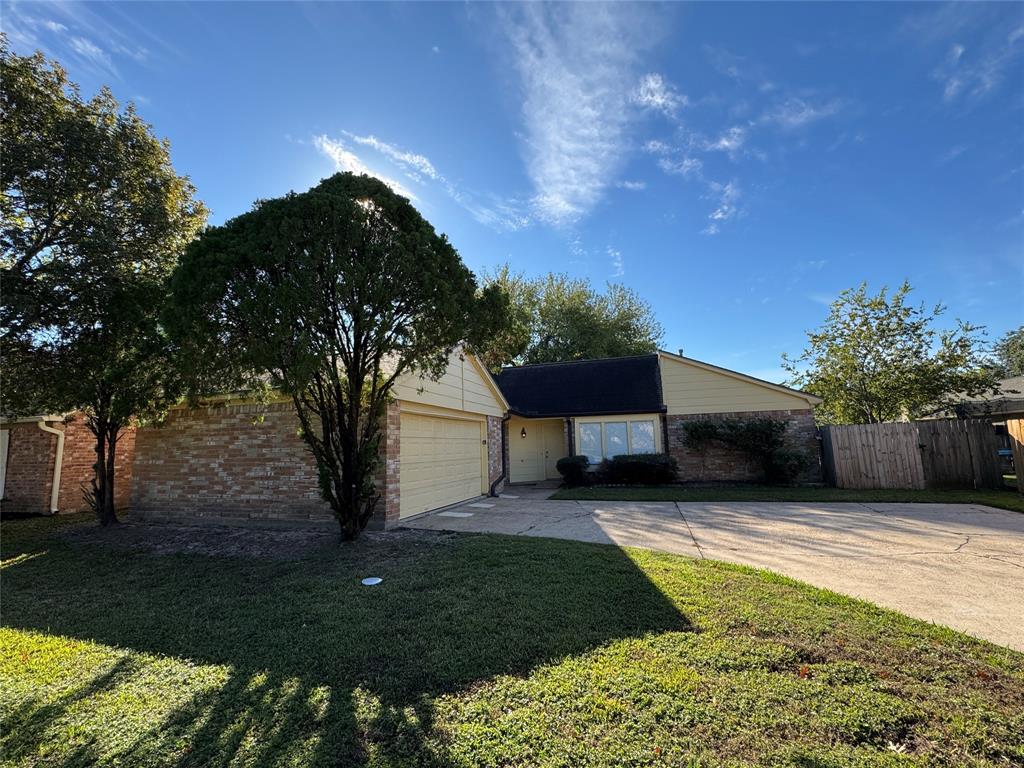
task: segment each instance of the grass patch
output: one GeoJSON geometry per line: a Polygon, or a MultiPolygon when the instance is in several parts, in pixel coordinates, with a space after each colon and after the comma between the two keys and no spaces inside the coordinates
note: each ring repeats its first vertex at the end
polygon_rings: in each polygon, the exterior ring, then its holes
{"type": "Polygon", "coordinates": [[[821,487],[724,486],[694,488],[682,486],[621,486],[597,487],[560,488],[551,498],[560,500],[712,502],[737,501],[824,502],[890,502],[980,504],[1024,513],[1024,496],[1012,491],[986,490],[856,490],[821,487]]]}
{"type": "Polygon", "coordinates": [[[80,517],[2,522],[3,612],[0,633],[0,755],[11,766],[523,765],[598,766],[637,765],[974,766],[1024,762],[1024,655],[763,571],[664,554],[568,541],[479,535],[381,538],[292,560],[158,554],[105,545],[118,531],[87,537],[58,536],[61,529],[91,524],[80,517]],[[370,589],[357,583],[365,575],[381,575],[384,584],[370,589]]]}

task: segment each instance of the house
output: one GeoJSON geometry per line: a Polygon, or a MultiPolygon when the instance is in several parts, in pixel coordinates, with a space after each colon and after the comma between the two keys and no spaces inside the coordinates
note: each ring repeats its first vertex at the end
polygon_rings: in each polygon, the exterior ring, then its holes
{"type": "MultiPolygon", "coordinates": [[[[534,482],[558,476],[554,465],[561,456],[583,452],[595,460],[622,453],[670,452],[679,461],[683,480],[726,481],[755,480],[759,471],[746,457],[724,450],[690,451],[684,443],[683,423],[695,419],[774,417],[788,421],[787,439],[816,458],[818,453],[813,415],[817,397],[666,352],[639,356],[508,368],[494,378],[473,354],[456,349],[438,381],[408,373],[396,382],[383,431],[377,488],[381,495],[372,527],[386,529],[413,515],[500,491],[506,483],[534,482]]],[[[232,522],[334,524],[330,509],[320,496],[315,463],[298,433],[298,422],[290,399],[259,403],[225,396],[199,408],[174,407],[162,424],[138,428],[120,445],[117,484],[120,506],[127,505],[136,519],[232,522]]],[[[50,417],[4,426],[5,508],[43,512],[80,510],[83,504],[80,488],[91,472],[91,440],[84,441],[82,420],[50,417]]],[[[819,471],[805,479],[821,480],[819,471]]]]}
{"type": "MultiPolygon", "coordinates": [[[[788,421],[787,442],[816,458],[819,451],[812,407],[821,401],[815,396],[675,354],[662,351],[648,355],[504,368],[496,379],[509,404],[508,441],[508,478],[511,483],[559,478],[555,465],[559,457],[574,454],[586,455],[594,463],[618,454],[666,452],[677,458],[683,480],[733,482],[758,480],[760,471],[741,454],[723,449],[694,452],[685,445],[683,424],[691,420],[770,417],[788,421]]],[[[820,472],[812,468],[805,480],[820,480],[820,472]]]]}

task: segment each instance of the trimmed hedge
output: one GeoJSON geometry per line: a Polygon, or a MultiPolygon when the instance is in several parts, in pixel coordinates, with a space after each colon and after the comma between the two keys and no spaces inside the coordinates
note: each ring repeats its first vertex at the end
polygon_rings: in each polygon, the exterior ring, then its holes
{"type": "Polygon", "coordinates": [[[610,460],[602,462],[601,469],[605,482],[616,484],[639,485],[660,485],[676,482],[678,470],[677,460],[667,454],[651,453],[649,454],[617,455],[610,460]]]}
{"type": "Polygon", "coordinates": [[[556,462],[556,468],[566,484],[572,486],[587,484],[590,478],[588,470],[590,465],[589,458],[585,455],[575,455],[561,458],[556,462]]]}

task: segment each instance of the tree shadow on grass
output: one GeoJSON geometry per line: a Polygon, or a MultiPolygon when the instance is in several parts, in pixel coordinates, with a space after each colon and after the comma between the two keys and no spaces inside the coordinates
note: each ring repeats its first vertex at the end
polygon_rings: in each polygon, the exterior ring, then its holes
{"type": "MultiPolygon", "coordinates": [[[[64,765],[85,764],[116,756],[124,764],[198,765],[249,764],[353,765],[397,761],[433,766],[450,763],[434,721],[436,699],[503,675],[527,675],[537,667],[587,652],[619,638],[692,629],[686,618],[621,549],[614,547],[543,539],[425,534],[389,541],[387,537],[292,562],[189,556],[156,556],[79,543],[54,545],[44,555],[5,570],[3,624],[222,668],[217,683],[188,694],[174,707],[146,720],[128,745],[113,752],[68,751],[64,765]],[[364,575],[381,575],[384,584],[370,588],[358,583],[364,575]]],[[[5,748],[25,755],[54,736],[40,727],[6,730],[5,748]]],[[[60,698],[37,707],[48,722],[60,722],[60,698]]],[[[21,710],[18,722],[41,715],[21,710]]],[[[117,682],[97,676],[98,686],[117,682]]]]}

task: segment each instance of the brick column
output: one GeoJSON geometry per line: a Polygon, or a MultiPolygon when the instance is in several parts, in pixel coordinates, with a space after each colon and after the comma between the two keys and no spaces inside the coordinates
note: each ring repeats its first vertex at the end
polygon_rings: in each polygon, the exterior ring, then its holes
{"type": "MultiPolygon", "coordinates": [[[[504,428],[501,417],[493,416],[487,416],[487,423],[488,480],[488,488],[501,476],[503,471],[507,472],[506,459],[502,450],[502,436],[504,428]]],[[[495,493],[501,493],[507,480],[507,473],[504,479],[495,489],[495,493]]]]}
{"type": "Polygon", "coordinates": [[[368,529],[379,530],[395,527],[399,523],[400,505],[400,407],[398,401],[392,401],[387,406],[380,447],[380,459],[375,480],[377,490],[381,495],[372,518],[368,525],[368,529]]]}

